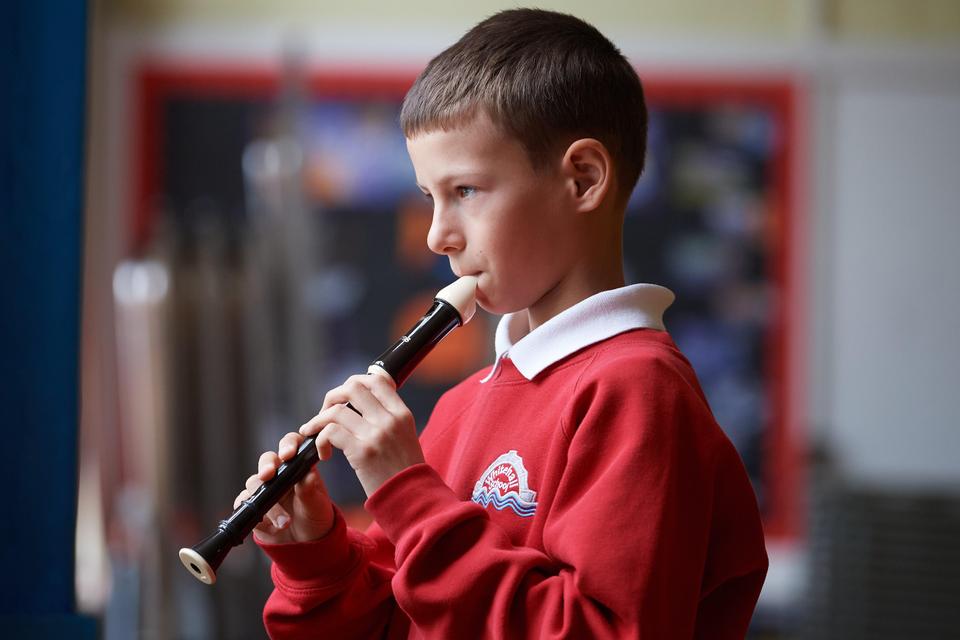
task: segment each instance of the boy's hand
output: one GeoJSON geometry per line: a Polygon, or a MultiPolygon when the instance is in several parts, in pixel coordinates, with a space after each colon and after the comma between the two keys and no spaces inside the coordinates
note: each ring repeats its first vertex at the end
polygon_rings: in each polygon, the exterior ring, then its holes
{"type": "Polygon", "coordinates": [[[316,442],[321,460],[328,460],[334,447],[341,449],[355,471],[364,490],[369,498],[387,479],[406,468],[425,460],[417,436],[413,415],[397,394],[394,381],[384,374],[352,375],[344,384],[327,393],[321,412],[300,428],[300,434],[306,436],[319,433],[316,442]],[[355,411],[345,405],[349,402],[355,411]]]}
{"type": "MultiPolygon", "coordinates": [[[[318,470],[314,466],[300,482],[269,510],[265,518],[255,528],[257,539],[269,544],[312,541],[325,536],[333,527],[334,513],[332,504],[318,470]]],[[[294,456],[305,437],[291,431],[280,440],[277,453],[270,451],[261,455],[258,465],[258,472],[247,479],[246,488],[235,499],[234,510],[264,482],[274,477],[280,465],[294,456]]]]}

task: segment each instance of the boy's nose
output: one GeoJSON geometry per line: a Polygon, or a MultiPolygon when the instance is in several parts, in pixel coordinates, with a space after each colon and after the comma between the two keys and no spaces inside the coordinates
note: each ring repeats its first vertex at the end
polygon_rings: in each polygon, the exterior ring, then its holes
{"type": "Polygon", "coordinates": [[[435,207],[432,221],[427,238],[427,244],[430,250],[439,255],[448,255],[464,249],[464,238],[462,233],[452,222],[449,215],[445,214],[438,203],[435,207]]]}

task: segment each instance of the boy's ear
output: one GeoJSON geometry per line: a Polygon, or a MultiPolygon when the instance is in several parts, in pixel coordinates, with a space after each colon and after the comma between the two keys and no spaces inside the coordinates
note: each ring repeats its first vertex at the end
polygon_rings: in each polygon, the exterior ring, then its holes
{"type": "Polygon", "coordinates": [[[614,186],[613,165],[611,157],[605,146],[598,140],[591,138],[576,139],[568,146],[562,161],[562,169],[567,180],[578,211],[590,211],[599,207],[614,186]]]}

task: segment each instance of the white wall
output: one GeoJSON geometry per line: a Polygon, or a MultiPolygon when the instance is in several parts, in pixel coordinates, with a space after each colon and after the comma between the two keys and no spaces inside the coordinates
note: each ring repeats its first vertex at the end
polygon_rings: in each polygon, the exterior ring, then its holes
{"type": "Polygon", "coordinates": [[[824,421],[823,430],[848,477],[874,486],[904,488],[919,486],[960,488],[960,202],[960,66],[932,59],[900,65],[868,64],[825,83],[825,107],[820,113],[832,135],[824,135],[817,154],[834,174],[826,178],[824,203],[833,203],[820,211],[821,228],[814,255],[826,259],[818,278],[824,303],[817,310],[822,334],[817,336],[823,366],[812,372],[820,388],[818,411],[824,421]]]}

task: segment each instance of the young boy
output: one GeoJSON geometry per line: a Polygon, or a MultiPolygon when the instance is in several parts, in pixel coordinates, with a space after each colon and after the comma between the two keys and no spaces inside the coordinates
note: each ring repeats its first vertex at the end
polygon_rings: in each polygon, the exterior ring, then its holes
{"type": "Polygon", "coordinates": [[[359,374],[326,395],[322,412],[262,457],[239,502],[292,456],[304,436],[317,433],[321,458],[328,459],[334,446],[344,451],[369,497],[365,506],[376,521],[365,534],[347,528],[314,469],[260,524],[254,536],[273,562],[274,591],[264,610],[265,625],[273,638],[544,638],[744,638],[768,563],[755,496],[736,451],[715,422],[693,371],[665,331],[661,315],[674,299],[671,291],[651,284],[624,285],[620,236],[627,199],[644,165],[646,114],[640,80],[618,50],[594,28],[571,16],[536,10],[510,10],[485,20],[429,63],[404,100],[401,121],[419,186],[434,205],[434,216],[427,240],[430,250],[448,257],[455,274],[478,276],[477,302],[491,313],[504,314],[496,331],[496,362],[448,391],[438,402],[419,440],[411,414],[386,377],[359,374]]]}

